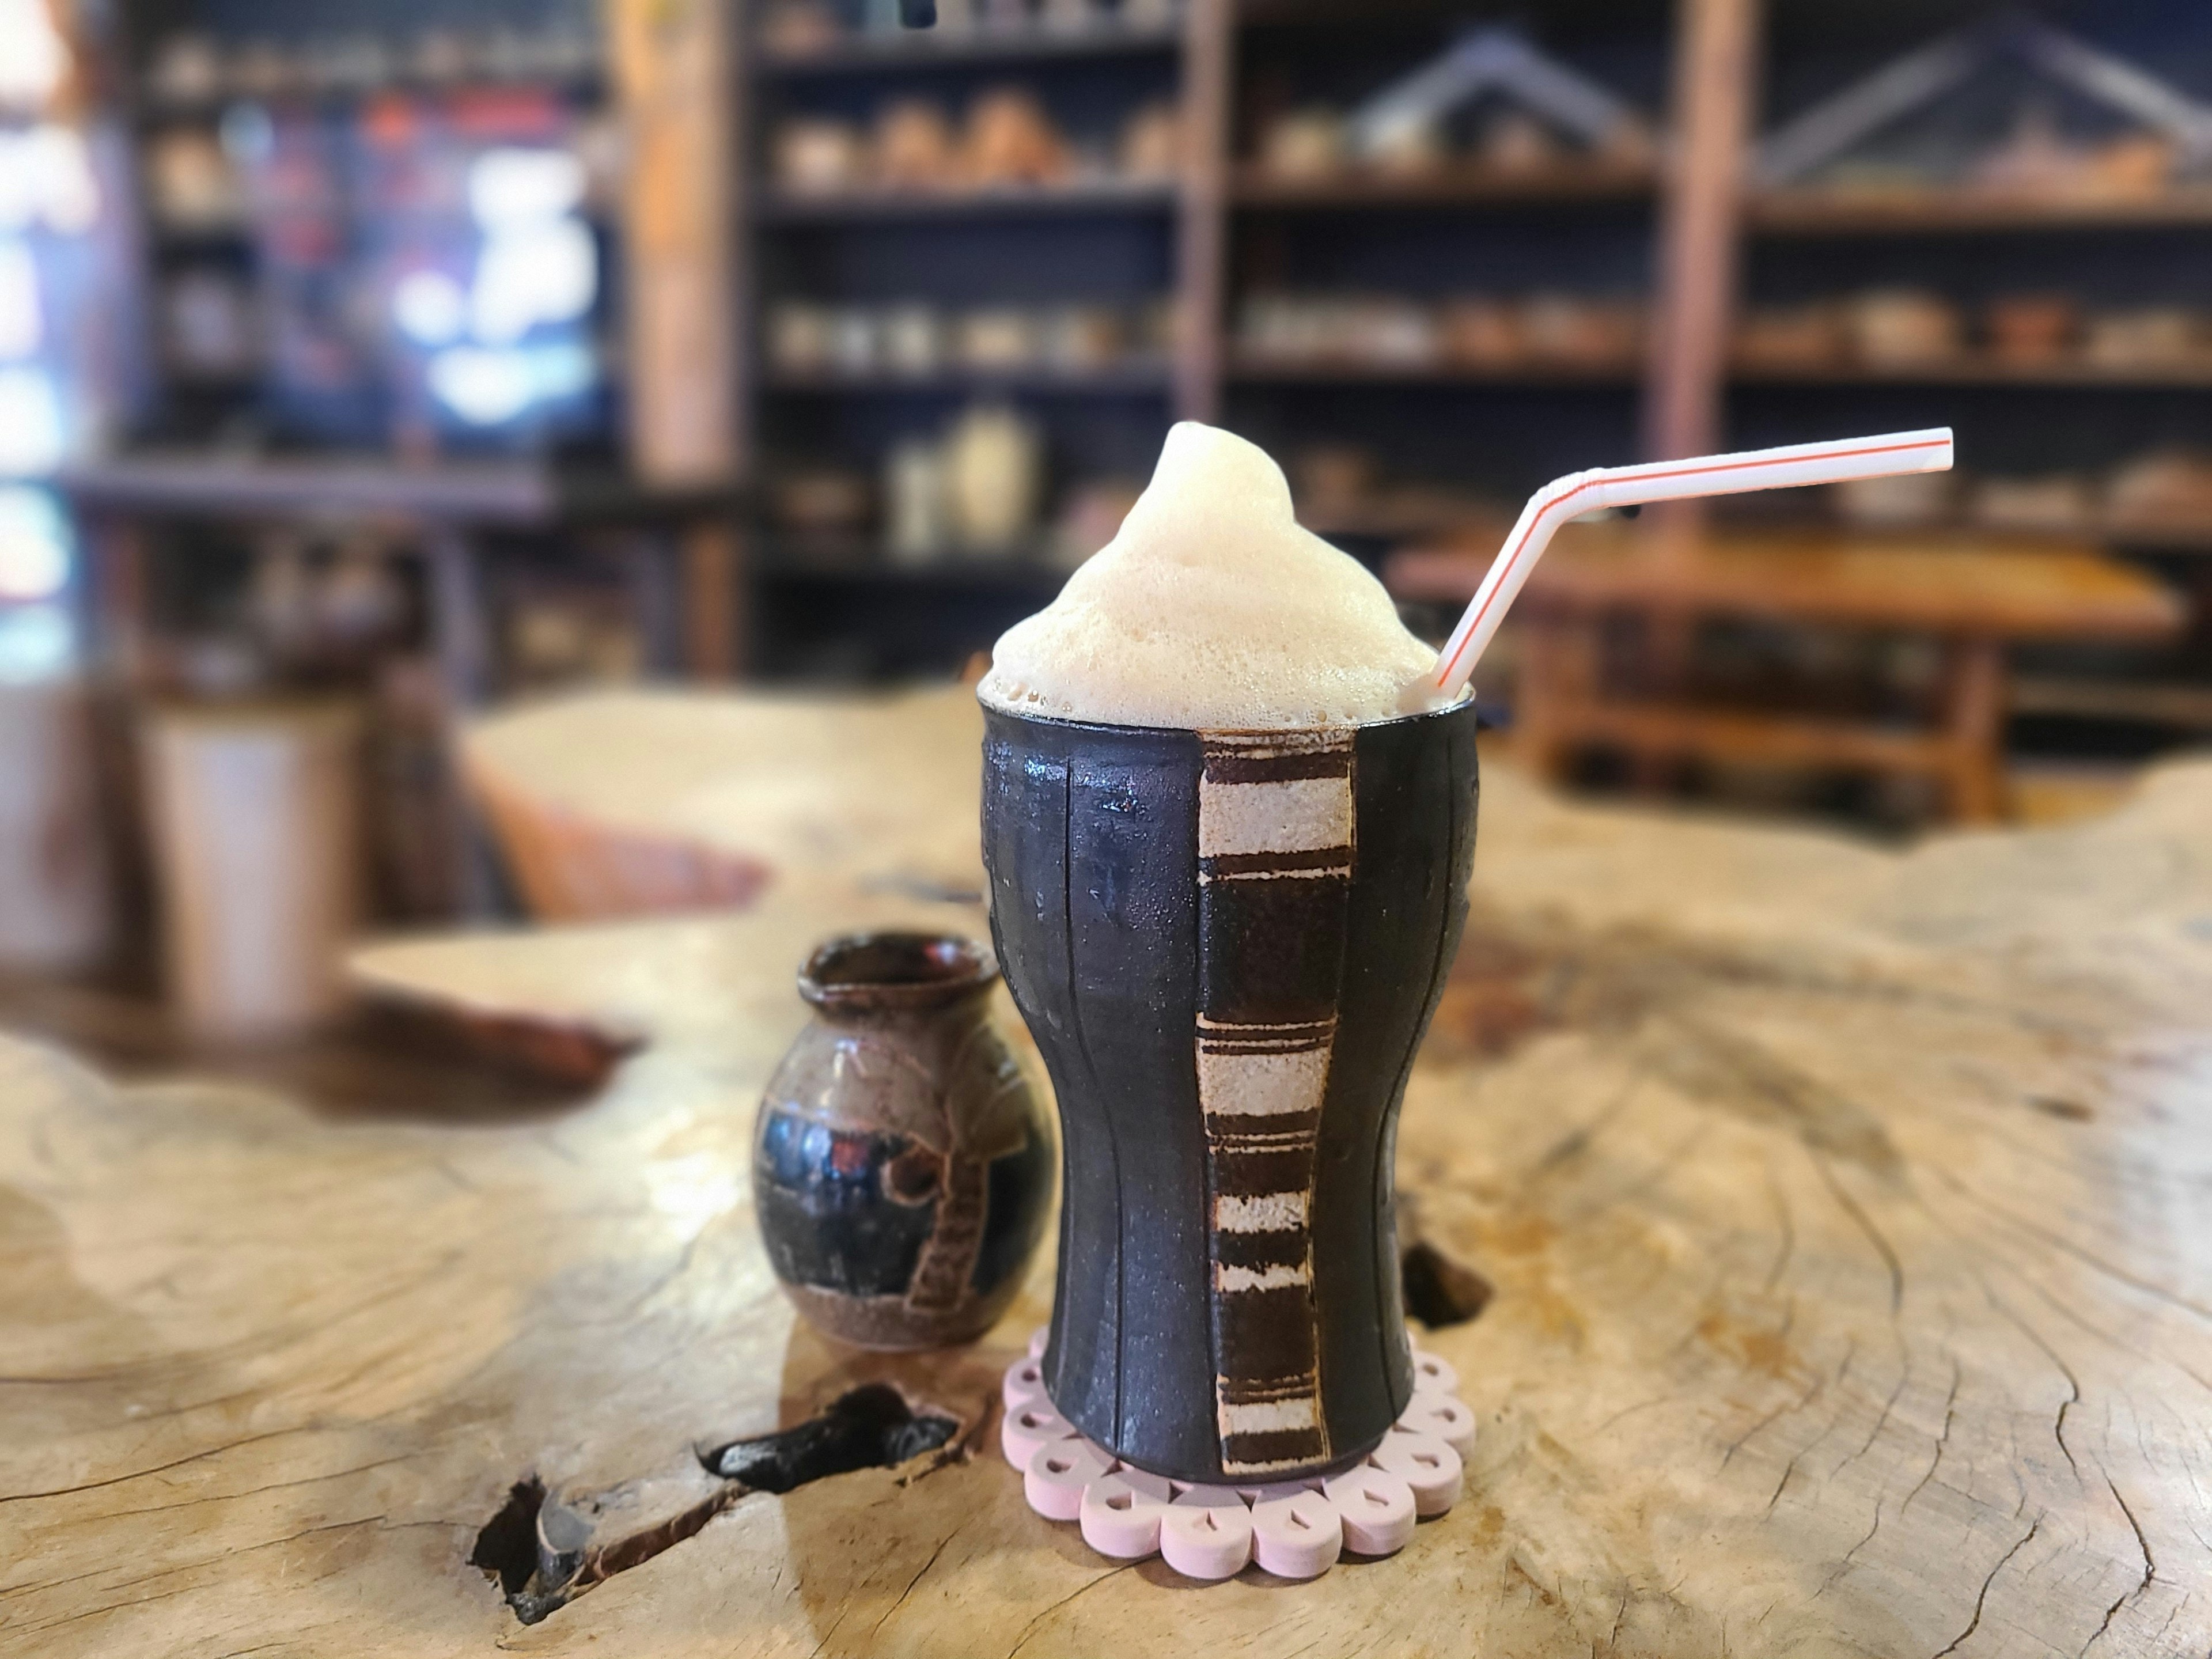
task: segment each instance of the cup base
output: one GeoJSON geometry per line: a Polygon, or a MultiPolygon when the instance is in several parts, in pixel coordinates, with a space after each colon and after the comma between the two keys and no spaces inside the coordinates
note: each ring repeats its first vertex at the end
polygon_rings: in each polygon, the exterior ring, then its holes
{"type": "Polygon", "coordinates": [[[1201,1583],[1228,1578],[1252,1563],[1277,1577],[1304,1580],[1329,1571],[1346,1552],[1368,1559],[1395,1553],[1414,1536],[1417,1522],[1446,1515],[1463,1494],[1464,1459],[1474,1449],[1474,1419],[1465,1404],[1437,1386],[1450,1367],[1417,1352],[1415,1375],[1424,1380],[1405,1413],[1375,1447],[1312,1472],[1249,1486],[1206,1487],[1152,1474],[1084,1439],[1053,1410],[1034,1358],[1026,1357],[1007,1370],[1002,1388],[1008,1413],[1002,1427],[1006,1454],[1024,1475],[1026,1498],[1037,1514],[1056,1523],[1078,1522],[1085,1540],[1105,1559],[1126,1563],[1163,1553],[1175,1570],[1201,1583]],[[1233,1508],[1235,1524],[1206,1523],[1200,1537],[1176,1508],[1233,1508]]]}

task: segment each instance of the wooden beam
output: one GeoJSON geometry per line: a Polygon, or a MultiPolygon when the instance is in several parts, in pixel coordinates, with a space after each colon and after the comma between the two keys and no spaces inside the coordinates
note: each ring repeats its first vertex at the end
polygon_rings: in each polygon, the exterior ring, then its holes
{"type": "MultiPolygon", "coordinates": [[[[1950,735],[1939,732],[1895,731],[1838,720],[1747,714],[1593,699],[1547,708],[1542,729],[1553,756],[1579,744],[1610,745],[1661,758],[1698,757],[1723,762],[1792,767],[1835,767],[1917,774],[1959,781],[1982,775],[1978,757],[1966,756],[1950,735]]],[[[1976,811],[1966,814],[1973,821],[1987,821],[1976,811]]]]}
{"type": "MultiPolygon", "coordinates": [[[[738,322],[749,274],[746,182],[741,142],[746,46],[744,9],[708,0],[605,0],[617,91],[631,145],[623,215],[628,295],[629,447],[633,469],[648,483],[690,484],[740,479],[750,463],[750,337],[738,322]]],[[[733,525],[697,525],[684,534],[686,666],[699,678],[726,678],[742,671],[743,539],[733,525]]]]}
{"type": "Polygon", "coordinates": [[[633,467],[650,483],[687,483],[723,480],[738,471],[745,457],[737,294],[741,181],[734,112],[738,86],[738,9],[707,0],[604,0],[617,98],[630,146],[622,218],[628,296],[629,447],[633,467]]]}
{"type": "Polygon", "coordinates": [[[1671,150],[1662,203],[1656,300],[1644,428],[1646,456],[1662,459],[1712,452],[1723,447],[1723,402],[1737,283],[1743,179],[1759,73],[1759,0],[1683,0],[1674,80],[1671,150]]]}
{"type": "Polygon", "coordinates": [[[1222,380],[1222,331],[1225,294],[1230,112],[1232,95],[1235,21],[1231,0],[1190,0],[1185,15],[1182,100],[1184,162],[1179,194],[1174,407],[1177,419],[1213,420],[1218,414],[1222,380]]]}
{"type": "Polygon", "coordinates": [[[684,669],[694,679],[720,680],[735,678],[744,665],[749,625],[746,587],[743,580],[744,543],[740,535],[727,525],[708,523],[694,526],[682,537],[683,585],[687,601],[683,621],[684,669]]]}

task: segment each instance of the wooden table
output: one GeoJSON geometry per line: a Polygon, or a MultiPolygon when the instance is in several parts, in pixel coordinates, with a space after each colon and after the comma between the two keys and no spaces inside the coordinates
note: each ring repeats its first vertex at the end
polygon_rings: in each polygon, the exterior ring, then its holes
{"type": "MultiPolygon", "coordinates": [[[[496,688],[495,634],[480,555],[489,536],[595,536],[611,540],[630,590],[652,672],[726,678],[732,665],[701,645],[727,638],[738,604],[727,558],[695,556],[701,528],[720,535],[743,504],[733,484],[653,485],[605,469],[559,468],[538,460],[401,465],[374,458],[334,456],[248,458],[151,451],[65,468],[57,482],[90,529],[96,631],[102,653],[132,676],[140,673],[155,623],[148,600],[157,528],[181,524],[368,531],[418,552],[424,562],[429,641],[449,720],[484,704],[496,688]]],[[[460,845],[449,854],[462,874],[463,908],[480,915],[494,908],[491,879],[473,845],[460,845]]]]}
{"type": "MultiPolygon", "coordinates": [[[[1965,823],[1990,822],[2002,814],[2008,647],[2027,641],[2157,643],[2177,635],[2188,617],[2182,599],[2136,568],[2085,547],[2013,538],[1858,538],[1823,532],[1715,534],[1677,550],[1614,526],[1580,526],[1564,532],[1530,579],[1517,607],[1531,634],[1515,705],[1522,757],[1543,776],[1558,776],[1578,748],[1601,744],[1644,757],[1861,769],[1933,777],[1943,784],[1952,817],[1965,823]],[[1921,635],[1939,642],[1948,659],[1934,721],[1922,727],[1700,705],[1674,694],[1664,683],[1621,695],[1600,639],[1605,619],[1626,613],[1680,631],[1701,618],[1746,619],[1799,627],[1921,635]]],[[[1458,603],[1471,596],[1496,550],[1487,547],[1407,551],[1391,561],[1387,580],[1401,597],[1458,603]]]]}
{"type": "MultiPolygon", "coordinates": [[[[43,1049],[0,1043],[0,1653],[70,1656],[909,1655],[2203,1655],[2212,1626],[2212,765],[2166,769],[2120,815],[2063,832],[1942,837],[1904,854],[1815,835],[1570,807],[1498,767],[1487,777],[1470,938],[1410,1090],[1398,1154],[1411,1224],[1434,1253],[1495,1290],[1481,1316],[1422,1339],[1458,1367],[1481,1425],[1466,1499],[1400,1555],[1294,1587],[1256,1574],[1199,1589],[1153,1563],[1117,1570],[1031,1514],[994,1451],[996,1376],[1047,1310],[1047,1261],[1003,1328],[972,1352],[904,1359],[837,1351],[793,1322],[755,1241],[745,1169],[750,1113],[767,1071],[800,1020],[791,969],[823,930],[899,916],[981,928],[979,912],[888,891],[868,854],[784,876],[744,915],[392,944],[363,956],[367,978],[486,1013],[649,1038],[588,1103],[506,1125],[319,1120],[295,1102],[204,1079],[118,1087],[43,1049]],[[886,1378],[958,1418],[975,1456],[839,1474],[776,1496],[727,1490],[702,1474],[697,1449],[805,1419],[861,1378],[886,1378]],[[574,1506],[599,1500],[598,1544],[622,1570],[539,1624],[522,1626],[469,1555],[526,1476],[574,1506]]],[[[951,701],[899,706],[849,740],[895,755],[926,725],[974,717],[951,701]]],[[[934,824],[973,823],[975,772],[947,769],[910,811],[934,824]]]]}
{"type": "Polygon", "coordinates": [[[668,573],[672,544],[653,531],[734,515],[738,500],[731,486],[655,487],[604,471],[562,470],[532,461],[397,465],[382,459],[321,457],[259,459],[155,451],[65,469],[57,482],[73,504],[92,521],[101,568],[95,574],[103,632],[133,641],[145,630],[145,525],[168,521],[364,526],[417,544],[428,564],[433,642],[451,697],[462,708],[480,704],[492,687],[491,646],[476,552],[485,533],[562,533],[590,529],[625,532],[632,578],[657,669],[713,675],[728,666],[685,659],[680,640],[685,611],[732,608],[728,591],[687,590],[668,573]]]}

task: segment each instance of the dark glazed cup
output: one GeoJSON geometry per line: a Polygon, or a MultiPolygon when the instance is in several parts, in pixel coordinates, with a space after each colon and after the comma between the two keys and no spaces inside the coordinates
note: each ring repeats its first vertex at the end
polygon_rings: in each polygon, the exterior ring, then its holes
{"type": "Polygon", "coordinates": [[[787,1053],[762,1100],[753,1153],[757,1212],[772,1267],[800,1313],[826,1334],[860,1346],[893,1350],[936,1347],[974,1340],[998,1319],[1017,1291],[1042,1229],[1051,1192],[1050,1136],[1042,1112],[988,1010],[997,968],[981,944],[952,936],[890,933],[837,938],[823,944],[801,970],[798,988],[817,1013],[787,1053]]]}
{"type": "Polygon", "coordinates": [[[1056,1293],[1043,1373],[1051,1400],[1076,1428],[1142,1469],[1194,1482],[1248,1485],[1340,1465],[1371,1449],[1408,1404],[1413,1389],[1395,1239],[1393,1170],[1396,1116],[1413,1054],[1432,1013],[1465,921],[1478,793],[1474,708],[1460,707],[1354,728],[1268,732],[1208,732],[1079,724],[986,710],[983,837],[1000,960],[1054,1079],[1063,1130],[1063,1200],[1056,1293]]]}

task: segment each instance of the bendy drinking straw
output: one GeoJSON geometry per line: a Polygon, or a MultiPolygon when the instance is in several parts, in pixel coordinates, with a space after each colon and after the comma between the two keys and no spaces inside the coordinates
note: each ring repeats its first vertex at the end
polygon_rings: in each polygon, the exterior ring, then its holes
{"type": "Polygon", "coordinates": [[[1454,696],[1464,688],[1476,663],[1558,528],[1574,518],[1602,508],[1788,487],[1950,470],[1954,457],[1953,431],[1942,428],[1579,472],[1555,480],[1532,496],[1439,656],[1432,683],[1438,690],[1454,696]]]}

